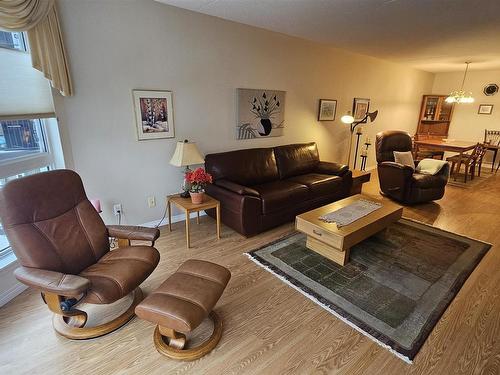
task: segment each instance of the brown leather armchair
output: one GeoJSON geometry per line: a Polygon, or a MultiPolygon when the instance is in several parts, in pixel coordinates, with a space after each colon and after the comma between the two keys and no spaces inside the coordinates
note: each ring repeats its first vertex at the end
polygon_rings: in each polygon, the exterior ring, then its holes
{"type": "Polygon", "coordinates": [[[416,172],[411,167],[400,164],[394,162],[394,151],[398,151],[403,152],[412,150],[412,141],[411,137],[408,133],[403,131],[389,130],[377,134],[376,139],[376,155],[378,166],[378,172],[381,194],[406,204],[416,204],[441,199],[444,194],[449,175],[449,165],[445,165],[438,174],[434,175],[421,174],[416,172]]]}
{"type": "Polygon", "coordinates": [[[159,230],[132,226],[106,226],[86,196],[82,182],[77,173],[69,170],[56,170],[9,181],[0,192],[0,219],[13,250],[21,266],[15,272],[16,278],[23,283],[40,291],[45,302],[54,314],[53,325],[59,334],[72,339],[84,339],[101,336],[122,326],[133,317],[135,307],[143,298],[139,285],[152,273],[159,261],[159,252],[152,246],[130,246],[130,240],[141,240],[154,242],[159,236],[159,230]],[[131,300],[130,306],[125,307],[108,322],[90,326],[86,325],[88,316],[96,305],[111,304],[121,299],[125,302],[131,300]],[[110,252],[109,237],[119,238],[119,248],[110,252]]]}

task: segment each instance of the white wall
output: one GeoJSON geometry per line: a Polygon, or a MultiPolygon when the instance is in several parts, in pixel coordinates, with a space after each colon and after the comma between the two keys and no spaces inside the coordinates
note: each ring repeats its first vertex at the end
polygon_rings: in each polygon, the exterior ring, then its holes
{"type": "MultiPolygon", "coordinates": [[[[340,117],[352,107],[353,97],[372,98],[372,108],[380,111],[378,120],[367,128],[372,139],[379,130],[397,128],[415,132],[422,95],[432,90],[433,75],[381,60],[358,55],[295,38],[171,7],[149,0],[59,1],[60,15],[76,96],[68,98],[55,97],[56,110],[61,123],[65,151],[72,153],[65,160],[82,175],[89,196],[101,198],[105,220],[111,222],[115,220],[111,213],[112,203],[122,202],[126,223],[141,223],[160,218],[163,210],[163,197],[178,190],[182,179],[180,169],[170,166],[168,162],[178,140],[186,138],[197,142],[202,153],[311,141],[317,141],[322,159],[343,162],[347,161],[348,127],[340,122],[340,117]],[[235,141],[236,107],[236,91],[238,87],[286,90],[285,133],[284,137],[244,141],[235,141]],[[172,90],[176,139],[136,141],[131,89],[153,89],[172,90]],[[339,99],[336,121],[320,123],[316,121],[319,98],[339,99]],[[148,209],[146,199],[150,195],[157,196],[157,208],[148,209]]],[[[369,164],[375,161],[372,145],[369,164]]]]}
{"type": "MultiPolygon", "coordinates": [[[[456,104],[449,130],[449,137],[463,140],[482,141],[484,137],[484,129],[495,129],[500,130],[500,93],[493,96],[486,96],[483,92],[483,87],[492,82],[500,85],[500,70],[492,70],[490,71],[469,71],[467,77],[464,89],[472,92],[475,102],[471,104],[456,104]],[[482,115],[478,114],[478,108],[480,104],[494,104],[492,115],[482,115]]],[[[463,72],[454,72],[452,73],[440,73],[436,74],[433,88],[433,93],[446,95],[459,88],[463,78],[463,72]]]]}

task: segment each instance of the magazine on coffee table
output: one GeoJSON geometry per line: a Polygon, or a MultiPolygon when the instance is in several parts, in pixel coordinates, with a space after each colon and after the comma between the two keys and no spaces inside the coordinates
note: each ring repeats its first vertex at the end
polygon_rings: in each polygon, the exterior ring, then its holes
{"type": "Polygon", "coordinates": [[[360,200],[334,211],[319,217],[319,219],[325,222],[332,223],[336,223],[338,228],[348,225],[361,218],[373,212],[382,207],[382,203],[366,200],[361,198],[360,200]]]}

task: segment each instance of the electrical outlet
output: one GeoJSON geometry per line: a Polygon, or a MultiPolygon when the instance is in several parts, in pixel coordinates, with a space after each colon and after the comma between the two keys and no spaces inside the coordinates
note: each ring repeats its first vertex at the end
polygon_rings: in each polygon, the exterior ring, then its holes
{"type": "Polygon", "coordinates": [[[114,205],[113,206],[113,212],[115,216],[117,216],[121,214],[122,214],[122,205],[120,204],[116,204],[114,205]]]}
{"type": "Polygon", "coordinates": [[[155,207],[156,205],[155,197],[153,196],[151,196],[147,198],[148,207],[151,208],[155,207]]]}

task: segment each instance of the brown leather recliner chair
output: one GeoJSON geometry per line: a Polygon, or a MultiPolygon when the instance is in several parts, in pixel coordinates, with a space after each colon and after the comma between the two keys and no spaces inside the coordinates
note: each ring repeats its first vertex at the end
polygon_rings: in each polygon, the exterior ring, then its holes
{"type": "Polygon", "coordinates": [[[158,229],[124,226],[105,226],[100,216],[88,200],[81,180],[77,173],[69,170],[56,170],[9,181],[0,192],[0,219],[13,250],[21,266],[15,272],[16,278],[23,283],[40,291],[45,302],[54,314],[53,325],[59,334],[72,339],[83,339],[101,336],[122,326],[134,316],[134,308],[143,298],[139,285],[152,273],[159,261],[159,252],[152,246],[130,246],[130,240],[144,240],[154,242],[159,236],[158,229]],[[93,305],[110,304],[123,298],[132,300],[131,304],[110,321],[90,327],[86,326],[88,313],[92,314],[93,305]],[[119,238],[120,248],[110,251],[109,237],[119,238]]]}
{"type": "Polygon", "coordinates": [[[390,130],[378,133],[376,137],[376,155],[378,166],[378,174],[381,192],[382,194],[405,204],[416,204],[441,199],[444,194],[449,175],[449,165],[445,165],[438,174],[434,175],[421,174],[416,172],[411,167],[400,164],[394,162],[394,151],[412,151],[412,142],[411,137],[408,133],[403,131],[390,130]]]}

